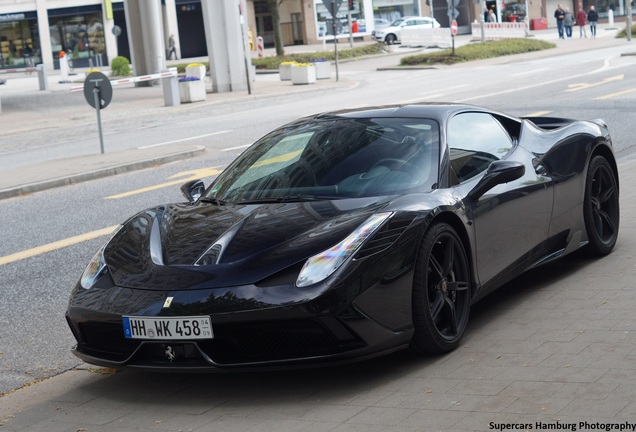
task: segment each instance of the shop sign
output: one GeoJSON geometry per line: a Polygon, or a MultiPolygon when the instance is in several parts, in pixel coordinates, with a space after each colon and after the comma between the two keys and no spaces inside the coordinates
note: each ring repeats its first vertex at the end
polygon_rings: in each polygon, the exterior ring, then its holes
{"type": "Polygon", "coordinates": [[[26,17],[25,13],[10,13],[8,14],[0,14],[0,22],[17,21],[26,19],[26,17]]]}

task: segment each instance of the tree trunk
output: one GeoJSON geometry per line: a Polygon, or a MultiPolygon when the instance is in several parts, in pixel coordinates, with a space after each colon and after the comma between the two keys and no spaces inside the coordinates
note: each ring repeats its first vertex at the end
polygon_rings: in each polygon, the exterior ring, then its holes
{"type": "Polygon", "coordinates": [[[276,51],[276,56],[284,56],[284,49],[281,30],[280,25],[280,21],[279,6],[282,0],[268,0],[269,5],[272,18],[274,35],[274,39],[276,51]]]}

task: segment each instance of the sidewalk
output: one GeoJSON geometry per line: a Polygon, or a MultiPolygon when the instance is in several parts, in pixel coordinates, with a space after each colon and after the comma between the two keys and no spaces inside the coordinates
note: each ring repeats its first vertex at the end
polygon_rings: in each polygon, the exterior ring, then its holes
{"type": "MultiPolygon", "coordinates": [[[[56,130],[70,118],[76,123],[92,124],[96,121],[94,109],[89,108],[82,91],[71,93],[70,88],[83,82],[84,72],[79,72],[71,78],[72,83],[61,83],[59,75],[52,73],[48,74],[49,91],[39,91],[37,75],[14,74],[4,75],[8,82],[0,87],[0,101],[2,109],[0,116],[0,138],[5,143],[0,146],[0,152],[20,152],[12,138],[34,131],[56,130]]],[[[142,151],[131,150],[103,155],[95,154],[79,157],[63,158],[40,163],[36,165],[5,170],[0,176],[0,199],[6,198],[59,186],[163,163],[201,154],[205,149],[182,145],[169,148],[158,147],[142,151]]],[[[279,80],[277,74],[259,74],[251,87],[252,92],[208,93],[206,102],[194,104],[185,104],[175,107],[164,107],[162,86],[144,87],[135,87],[131,84],[114,87],[114,97],[108,109],[108,118],[113,122],[120,122],[143,117],[176,114],[192,109],[203,109],[207,106],[252,98],[261,98],[276,95],[349,87],[356,84],[347,78],[320,80],[314,85],[304,86],[295,86],[279,80]]],[[[626,40],[614,38],[616,31],[599,26],[598,38],[593,41],[576,37],[565,40],[560,40],[555,29],[531,32],[532,36],[553,42],[558,46],[554,49],[520,55],[504,57],[457,65],[451,67],[470,67],[486,63],[498,64],[569,53],[596,48],[626,44],[626,40]]],[[[396,68],[400,57],[422,51],[424,49],[394,46],[392,55],[380,56],[391,70],[396,68]]],[[[285,46],[286,53],[333,50],[333,44],[322,45],[285,46]]],[[[472,35],[463,35],[456,37],[456,47],[472,42],[472,35]]],[[[340,49],[346,49],[350,46],[348,41],[338,43],[340,49]]],[[[275,55],[274,49],[267,49],[265,55],[275,55]]],[[[171,64],[197,60],[173,60],[171,64]]],[[[354,47],[374,42],[355,42],[354,47]]]]}

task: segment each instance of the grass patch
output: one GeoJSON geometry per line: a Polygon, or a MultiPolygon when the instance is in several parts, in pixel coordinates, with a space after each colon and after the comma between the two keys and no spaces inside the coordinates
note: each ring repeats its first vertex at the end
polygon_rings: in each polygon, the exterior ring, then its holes
{"type": "MultiPolygon", "coordinates": [[[[626,38],[627,36],[627,34],[626,27],[622,29],[617,33],[616,38],[626,38]]],[[[632,24],[631,33],[632,37],[635,37],[636,35],[636,24],[634,24],[633,26],[632,24]]]]}
{"type": "MultiPolygon", "coordinates": [[[[333,49],[333,45],[331,45],[332,50],[309,53],[302,53],[279,56],[265,57],[252,59],[252,62],[258,70],[278,70],[280,63],[293,61],[301,63],[308,63],[319,59],[335,61],[335,54],[333,49]]],[[[382,42],[348,49],[338,49],[338,60],[358,58],[373,55],[382,54],[388,52],[386,47],[382,42]]]]}
{"type": "Polygon", "coordinates": [[[472,61],[543,50],[553,48],[557,45],[542,40],[523,38],[512,38],[502,40],[473,43],[459,47],[455,49],[455,56],[452,55],[452,49],[448,49],[441,51],[432,53],[409,56],[403,58],[400,63],[401,66],[428,65],[437,64],[451,65],[456,63],[472,61]]]}

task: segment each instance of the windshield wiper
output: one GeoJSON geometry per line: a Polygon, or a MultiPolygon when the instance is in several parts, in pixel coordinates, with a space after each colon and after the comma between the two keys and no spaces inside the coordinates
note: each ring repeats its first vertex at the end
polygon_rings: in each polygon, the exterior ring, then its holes
{"type": "Polygon", "coordinates": [[[210,203],[217,205],[225,205],[229,202],[212,197],[203,196],[199,198],[199,201],[203,202],[210,203]]]}
{"type": "Polygon", "coordinates": [[[274,203],[299,202],[315,201],[326,200],[333,200],[343,198],[338,196],[318,195],[308,195],[300,194],[298,195],[292,195],[277,197],[265,197],[245,200],[237,202],[236,204],[251,204],[274,203]]]}

